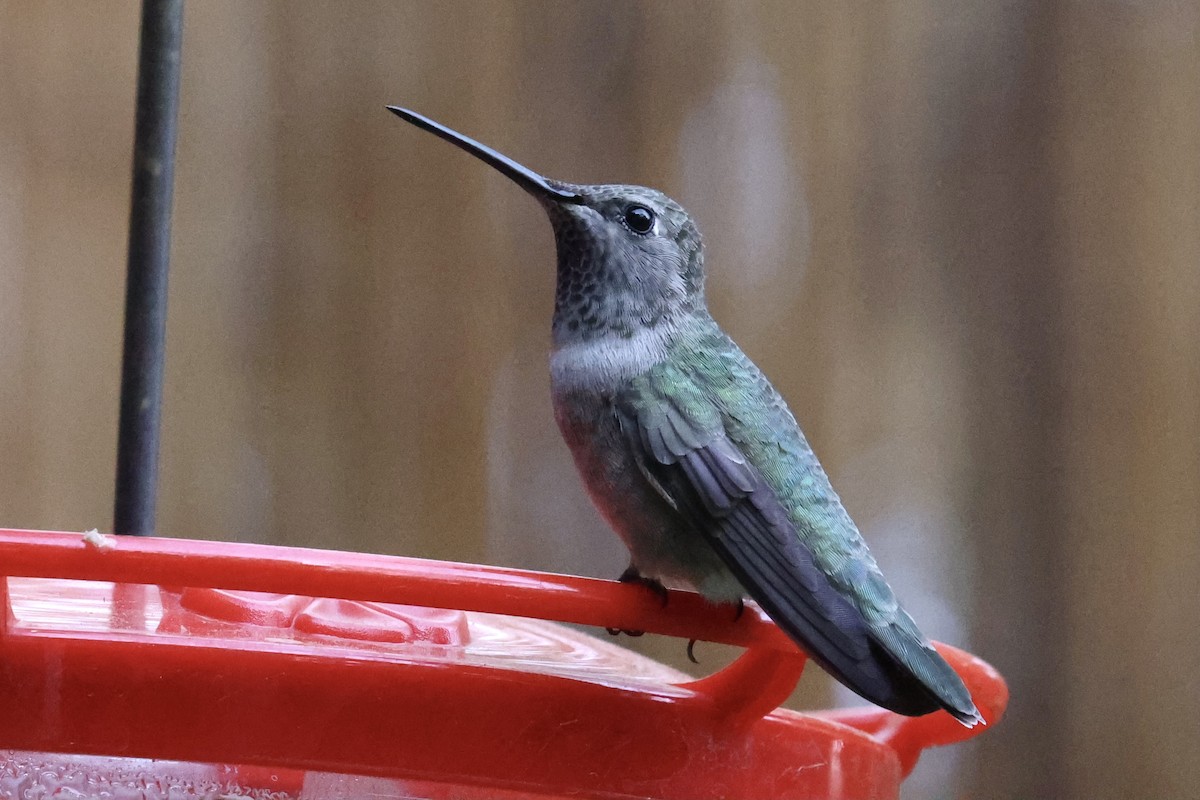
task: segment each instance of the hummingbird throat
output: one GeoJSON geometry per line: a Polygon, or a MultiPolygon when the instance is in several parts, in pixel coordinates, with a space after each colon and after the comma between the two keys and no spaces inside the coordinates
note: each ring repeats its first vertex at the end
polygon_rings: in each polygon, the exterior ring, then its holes
{"type": "Polygon", "coordinates": [[[674,241],[665,249],[637,241],[588,206],[555,206],[547,209],[554,229],[557,252],[557,272],[553,334],[556,347],[574,342],[631,340],[647,331],[656,331],[655,338],[670,334],[682,317],[703,306],[701,284],[688,276],[698,272],[700,248],[687,252],[674,241]]]}

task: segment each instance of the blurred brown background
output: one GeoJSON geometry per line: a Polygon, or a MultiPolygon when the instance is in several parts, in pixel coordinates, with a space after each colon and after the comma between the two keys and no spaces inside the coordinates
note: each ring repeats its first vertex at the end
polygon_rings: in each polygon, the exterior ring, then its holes
{"type": "MultiPolygon", "coordinates": [[[[926,0],[869,3],[248,3],[205,0],[187,8],[159,521],[163,534],[364,550],[613,576],[624,566],[623,549],[589,507],[551,420],[546,362],[553,279],[553,241],[541,210],[500,175],[384,112],[384,103],[406,103],[563,180],[636,182],[663,188],[694,212],[707,238],[712,310],[789,399],[893,583],[930,636],[966,646],[1000,667],[1014,693],[1008,719],[971,745],[929,755],[907,787],[907,798],[1200,798],[1200,71],[1200,9],[1195,2],[926,0]]],[[[78,530],[110,524],[138,10],[135,3],[0,2],[0,525],[78,530]]],[[[849,702],[811,670],[801,703],[849,702]]],[[[649,644],[656,656],[681,662],[680,644],[649,644]]]]}

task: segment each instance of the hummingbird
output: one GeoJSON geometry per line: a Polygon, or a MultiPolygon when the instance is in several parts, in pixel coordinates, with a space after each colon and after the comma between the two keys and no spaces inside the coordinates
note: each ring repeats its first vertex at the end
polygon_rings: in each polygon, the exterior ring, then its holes
{"type": "Polygon", "coordinates": [[[635,185],[582,185],[548,179],[487,146],[411,110],[388,105],[395,115],[457,146],[503,173],[537,200],[549,216],[556,243],[557,272],[550,366],[554,416],[592,501],[630,551],[630,566],[620,579],[643,583],[665,594],[664,582],[689,585],[711,602],[741,604],[747,596],[831,675],[862,697],[899,714],[917,716],[943,709],[969,728],[983,721],[961,679],[925,638],[898,601],[785,402],[765,376],[711,317],[706,304],[704,250],[695,222],[679,204],[657,190],[635,185]]]}

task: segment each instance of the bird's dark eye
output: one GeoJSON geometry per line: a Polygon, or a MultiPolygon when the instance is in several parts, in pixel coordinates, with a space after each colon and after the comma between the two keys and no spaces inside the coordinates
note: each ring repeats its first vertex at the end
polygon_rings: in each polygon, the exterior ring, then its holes
{"type": "Polygon", "coordinates": [[[645,234],[651,231],[654,225],[654,216],[653,212],[644,206],[635,204],[627,207],[624,212],[624,223],[633,232],[639,234],[645,234]]]}

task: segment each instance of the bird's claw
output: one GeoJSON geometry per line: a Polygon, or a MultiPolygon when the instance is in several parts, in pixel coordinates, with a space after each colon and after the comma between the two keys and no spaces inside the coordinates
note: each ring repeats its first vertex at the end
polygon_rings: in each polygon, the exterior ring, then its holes
{"type": "Polygon", "coordinates": [[[688,659],[694,664],[698,664],[700,663],[694,654],[694,647],[697,641],[695,638],[689,640],[686,651],[688,659]]]}
{"type": "Polygon", "coordinates": [[[612,636],[618,636],[622,634],[632,637],[638,637],[643,636],[645,632],[640,630],[634,630],[611,627],[606,627],[605,629],[608,634],[612,636]]]}

